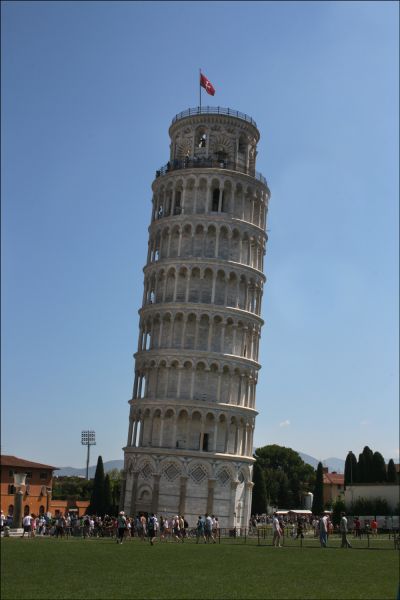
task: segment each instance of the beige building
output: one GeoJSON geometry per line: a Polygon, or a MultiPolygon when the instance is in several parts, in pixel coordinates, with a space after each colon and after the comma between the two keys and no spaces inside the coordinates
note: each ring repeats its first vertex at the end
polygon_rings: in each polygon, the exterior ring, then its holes
{"type": "Polygon", "coordinates": [[[261,304],[264,283],[263,266],[267,238],[265,228],[270,194],[265,178],[255,171],[259,132],[253,119],[230,109],[204,107],[188,110],[175,116],[169,129],[171,142],[169,163],[157,171],[152,187],[153,193],[147,262],[144,271],[144,293],[140,317],[138,350],[135,356],[135,380],[130,407],[128,441],[125,449],[125,479],[122,496],[125,511],[132,515],[140,511],[185,515],[190,524],[194,524],[199,514],[212,513],[218,516],[222,527],[244,526],[248,523],[251,505],[253,432],[257,413],[255,401],[259,365],[258,358],[260,333],[262,325],[261,304]]]}
{"type": "Polygon", "coordinates": [[[328,505],[332,506],[335,501],[340,499],[344,500],[344,474],[340,474],[336,472],[329,472],[328,467],[323,467],[323,498],[324,506],[328,505]]]}

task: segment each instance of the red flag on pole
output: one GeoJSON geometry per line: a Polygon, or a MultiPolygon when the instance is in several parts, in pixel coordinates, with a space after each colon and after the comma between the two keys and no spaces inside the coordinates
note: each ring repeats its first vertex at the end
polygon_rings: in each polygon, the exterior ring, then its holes
{"type": "Polygon", "coordinates": [[[213,86],[209,80],[201,73],[200,74],[200,86],[204,88],[208,94],[214,96],[215,92],[215,90],[213,86]]]}

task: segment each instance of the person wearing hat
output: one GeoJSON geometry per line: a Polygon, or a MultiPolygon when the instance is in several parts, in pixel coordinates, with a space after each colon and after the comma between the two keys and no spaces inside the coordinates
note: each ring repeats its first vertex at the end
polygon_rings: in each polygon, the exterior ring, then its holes
{"type": "Polygon", "coordinates": [[[124,511],[120,511],[120,512],[117,519],[117,526],[118,532],[117,543],[118,543],[122,544],[124,538],[125,532],[127,525],[126,519],[124,511]]]}

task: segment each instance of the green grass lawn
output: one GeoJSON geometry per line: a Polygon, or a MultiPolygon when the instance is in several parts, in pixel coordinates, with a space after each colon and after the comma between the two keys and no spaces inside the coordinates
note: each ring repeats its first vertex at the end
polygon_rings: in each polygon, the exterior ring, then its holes
{"type": "Polygon", "coordinates": [[[322,549],[317,546],[302,547],[290,545],[281,548],[257,545],[255,539],[246,544],[227,542],[213,545],[167,542],[157,543],[153,546],[135,539],[118,546],[112,539],[71,539],[38,538],[34,539],[1,539],[1,596],[3,600],[12,599],[64,598],[77,599],[214,599],[270,599],[395,599],[397,595],[399,555],[389,544],[377,549],[356,548],[347,550],[334,547],[322,549]]]}

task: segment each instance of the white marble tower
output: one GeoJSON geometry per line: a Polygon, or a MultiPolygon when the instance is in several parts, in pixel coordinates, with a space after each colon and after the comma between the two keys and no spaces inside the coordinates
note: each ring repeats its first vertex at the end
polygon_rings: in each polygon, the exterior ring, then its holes
{"type": "Polygon", "coordinates": [[[216,107],[203,107],[187,110],[175,116],[169,130],[171,140],[169,163],[157,171],[153,186],[153,205],[149,236],[147,263],[144,269],[144,290],[138,346],[135,356],[135,380],[130,407],[128,441],[124,449],[125,459],[121,504],[128,515],[143,511],[167,515],[184,514],[190,524],[194,524],[199,514],[211,513],[218,516],[222,527],[247,526],[251,510],[253,434],[256,414],[255,395],[259,365],[258,358],[260,333],[263,322],[260,315],[264,281],[263,268],[266,240],[265,226],[270,194],[265,178],[255,171],[259,132],[252,118],[235,110],[216,107]]]}

